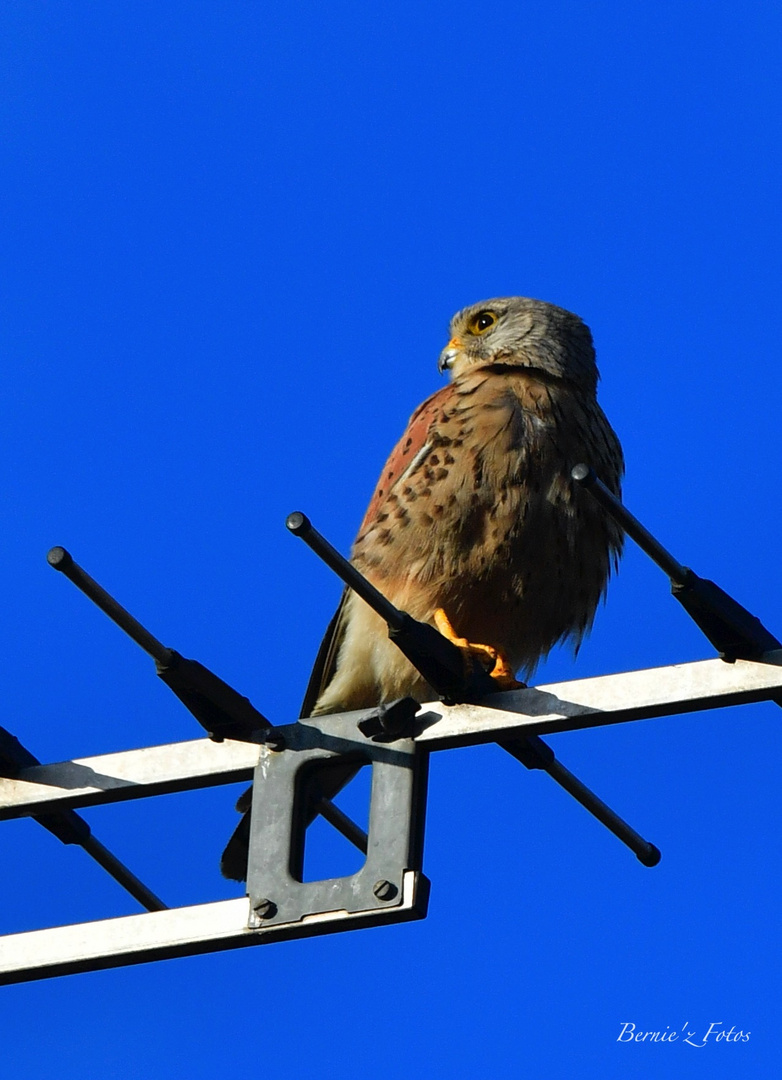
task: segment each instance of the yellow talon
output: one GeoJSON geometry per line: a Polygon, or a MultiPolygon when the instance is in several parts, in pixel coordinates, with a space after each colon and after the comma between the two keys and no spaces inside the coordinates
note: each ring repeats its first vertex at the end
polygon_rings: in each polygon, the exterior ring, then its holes
{"type": "Polygon", "coordinates": [[[471,671],[473,662],[477,658],[502,690],[523,688],[525,684],[516,680],[507,658],[501,650],[493,646],[471,642],[457,634],[444,610],[440,608],[434,612],[434,623],[439,632],[462,651],[467,671],[471,671]]]}

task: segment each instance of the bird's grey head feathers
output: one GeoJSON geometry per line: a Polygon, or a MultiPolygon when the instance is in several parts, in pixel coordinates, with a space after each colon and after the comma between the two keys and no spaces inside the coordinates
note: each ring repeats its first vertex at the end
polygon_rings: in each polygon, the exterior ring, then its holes
{"type": "Polygon", "coordinates": [[[598,378],[594,349],[589,329],[578,316],[547,302],[521,297],[508,297],[488,300],[463,309],[454,316],[450,325],[451,340],[441,354],[439,364],[440,371],[449,370],[454,380],[474,368],[495,365],[533,368],[555,378],[569,381],[594,392],[598,378]]]}

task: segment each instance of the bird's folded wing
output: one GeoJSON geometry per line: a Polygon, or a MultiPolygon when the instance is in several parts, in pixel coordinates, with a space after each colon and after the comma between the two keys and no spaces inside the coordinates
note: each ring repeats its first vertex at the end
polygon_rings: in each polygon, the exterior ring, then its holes
{"type": "Polygon", "coordinates": [[[321,643],[312,669],[299,715],[303,718],[311,716],[317,700],[334,675],[339,650],[345,631],[346,624],[345,613],[346,603],[349,592],[347,587],[343,592],[340,602],[328,626],[321,643]]]}

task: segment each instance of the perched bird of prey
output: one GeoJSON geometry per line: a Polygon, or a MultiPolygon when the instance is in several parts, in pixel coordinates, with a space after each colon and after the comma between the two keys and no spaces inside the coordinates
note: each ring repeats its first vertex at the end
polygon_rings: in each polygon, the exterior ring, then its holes
{"type": "MultiPolygon", "coordinates": [[[[451,373],[451,382],[419,406],[384,468],[351,552],[353,564],[397,606],[419,620],[432,623],[463,647],[476,644],[475,657],[492,664],[500,686],[511,684],[513,670],[528,675],[555,643],[569,639],[577,646],[588,630],[622,542],[620,531],[589,496],[575,488],[569,470],[580,461],[588,463],[617,495],[623,466],[621,447],[595,398],[598,375],[590,331],[578,317],[548,303],[517,297],[486,301],[462,310],[451,320],[451,339],[440,356],[439,369],[451,373]]],[[[306,701],[315,714],[368,707],[409,694],[424,701],[436,696],[389,638],[384,622],[352,592],[346,592],[306,701]]]]}
{"type": "MultiPolygon", "coordinates": [[[[617,496],[624,464],[620,444],[596,400],[598,374],[590,330],[577,316],[549,303],[513,296],[482,302],[456,313],[450,325],[450,340],[440,356],[439,369],[450,373],[451,381],[418,407],[385,466],[352,549],[352,562],[392,603],[416,619],[433,624],[464,650],[466,661],[483,663],[502,689],[515,685],[514,671],[528,675],[556,643],[570,641],[576,648],[589,629],[622,545],[621,532],[594,500],[571,481],[570,470],[578,462],[588,463],[617,496]]],[[[360,598],[347,590],[325,637],[307,690],[302,716],[370,707],[408,695],[425,702],[437,696],[388,637],[386,625],[360,598]]],[[[230,876],[241,876],[235,837],[224,855],[223,870],[230,876]]]]}

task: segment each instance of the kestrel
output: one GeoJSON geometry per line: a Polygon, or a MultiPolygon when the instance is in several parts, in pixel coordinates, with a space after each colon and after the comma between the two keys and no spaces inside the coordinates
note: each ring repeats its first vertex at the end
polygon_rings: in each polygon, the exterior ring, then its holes
{"type": "MultiPolygon", "coordinates": [[[[508,685],[511,670],[529,674],[556,643],[569,640],[577,647],[589,628],[622,544],[621,532],[596,504],[570,480],[570,468],[583,460],[619,495],[623,461],[620,444],[596,400],[598,374],[590,331],[577,316],[545,302],[515,297],[486,301],[457,312],[450,325],[451,339],[440,356],[439,369],[451,373],[451,382],[418,407],[384,468],[351,552],[354,565],[401,610],[438,628],[460,644],[486,644],[473,655],[492,666],[501,686],[508,685]]],[[[315,714],[362,708],[408,695],[423,701],[437,696],[388,638],[386,625],[351,591],[344,598],[309,689],[307,703],[315,714]]]]}
{"type": "MultiPolygon", "coordinates": [[[[598,376],[591,333],[579,317],[549,303],[518,297],[487,300],[456,313],[450,324],[450,340],[439,358],[439,369],[450,373],[451,381],[418,407],[384,468],[352,549],[352,562],[392,603],[418,620],[434,624],[464,649],[466,662],[482,662],[503,687],[513,685],[513,671],[528,675],[556,643],[570,641],[576,648],[587,633],[622,546],[622,533],[594,500],[571,481],[570,470],[580,461],[589,464],[617,496],[624,464],[620,444],[596,400],[598,376]]],[[[304,716],[370,707],[408,695],[422,701],[435,699],[435,692],[389,639],[385,623],[355,594],[347,590],[320,649],[301,712],[304,716]]],[[[244,869],[235,857],[237,832],[223,859],[223,871],[240,877],[244,869]]]]}

